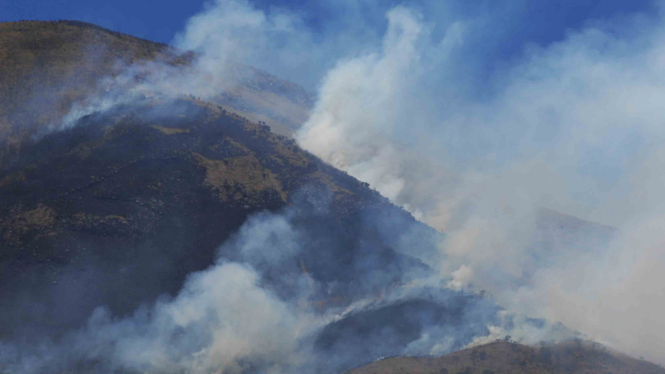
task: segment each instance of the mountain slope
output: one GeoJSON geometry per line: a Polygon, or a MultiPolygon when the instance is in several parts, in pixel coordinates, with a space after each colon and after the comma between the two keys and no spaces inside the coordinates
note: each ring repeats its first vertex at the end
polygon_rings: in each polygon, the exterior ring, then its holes
{"type": "Polygon", "coordinates": [[[318,241],[319,254],[312,252],[301,259],[303,265],[322,282],[339,282],[337,294],[353,293],[342,285],[354,282],[354,263],[362,261],[363,253],[354,253],[358,239],[366,240],[374,263],[365,272],[399,262],[399,257],[379,235],[358,224],[369,215],[394,215],[415,225],[413,218],[361,183],[299,149],[292,141],[272,133],[267,126],[255,124],[227,112],[219,106],[192,100],[179,100],[164,106],[152,103],[120,108],[86,117],[73,129],[48,135],[20,153],[11,166],[0,171],[0,275],[0,297],[8,302],[0,306],[3,322],[0,335],[17,333],[16,326],[57,329],[76,325],[98,305],[109,305],[115,313],[127,313],[164,292],[173,293],[178,290],[187,274],[205,268],[213,262],[217,247],[242,225],[249,215],[266,210],[275,212],[288,205],[296,207],[296,217],[318,241]]]}
{"type": "MultiPolygon", "coordinates": [[[[101,78],[117,76],[129,65],[153,62],[188,69],[197,56],[191,53],[183,53],[163,44],[151,42],[82,22],[72,21],[47,22],[21,21],[0,24],[0,127],[0,164],[22,146],[35,128],[59,122],[75,103],[84,102],[89,97],[103,89],[99,84],[101,78]]],[[[213,99],[231,110],[253,120],[266,122],[280,133],[289,134],[307,118],[308,107],[312,104],[312,97],[296,84],[281,80],[256,69],[240,64],[232,64],[229,68],[234,76],[243,78],[213,99]]]]}
{"type": "Polygon", "coordinates": [[[578,340],[569,342],[533,347],[507,342],[496,342],[467,349],[441,357],[418,358],[414,357],[392,358],[383,360],[346,372],[348,374],[497,374],[523,373],[536,374],[555,374],[574,373],[597,374],[665,374],[665,369],[659,366],[614,352],[599,344],[578,340]]]}

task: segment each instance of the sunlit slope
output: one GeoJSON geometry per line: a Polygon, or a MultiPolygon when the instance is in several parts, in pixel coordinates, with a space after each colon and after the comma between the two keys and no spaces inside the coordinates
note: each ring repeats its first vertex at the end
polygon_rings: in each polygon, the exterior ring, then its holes
{"type": "Polygon", "coordinates": [[[346,372],[347,374],[514,374],[520,373],[529,374],[575,374],[579,373],[590,374],[658,374],[665,373],[665,369],[659,366],[614,352],[599,344],[579,340],[570,342],[533,347],[501,341],[463,350],[441,357],[399,357],[386,359],[346,372]]]}
{"type": "MultiPolygon", "coordinates": [[[[82,102],[100,90],[99,80],[121,74],[129,65],[149,62],[158,62],[166,65],[187,68],[197,56],[191,53],[183,53],[166,45],[137,38],[86,23],[70,21],[51,22],[21,21],[0,24],[0,163],[25,143],[27,134],[38,127],[58,122],[71,108],[73,103],[82,102]]],[[[303,89],[292,83],[284,81],[247,66],[237,64],[231,67],[233,75],[250,77],[216,96],[214,100],[227,106],[227,108],[255,121],[264,121],[280,133],[290,134],[305,120],[312,99],[303,89]]]]}

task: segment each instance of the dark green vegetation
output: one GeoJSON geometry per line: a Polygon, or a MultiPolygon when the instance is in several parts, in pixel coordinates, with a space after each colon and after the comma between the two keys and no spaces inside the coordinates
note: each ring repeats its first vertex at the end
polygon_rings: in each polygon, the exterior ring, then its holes
{"type": "Polygon", "coordinates": [[[503,341],[479,346],[436,358],[429,357],[415,358],[392,358],[379,361],[347,372],[347,374],[503,374],[513,373],[536,374],[563,374],[574,373],[597,374],[658,374],[665,373],[664,368],[614,352],[599,344],[578,340],[569,342],[531,347],[503,341]]]}

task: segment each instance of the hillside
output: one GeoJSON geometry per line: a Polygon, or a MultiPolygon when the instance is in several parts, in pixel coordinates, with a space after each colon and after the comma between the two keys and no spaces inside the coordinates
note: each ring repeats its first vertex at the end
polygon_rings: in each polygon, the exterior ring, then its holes
{"type": "Polygon", "coordinates": [[[116,313],[127,313],[164,292],[173,293],[178,290],[187,274],[207,267],[213,262],[216,249],[252,214],[266,210],[275,212],[289,205],[297,208],[296,222],[301,222],[318,242],[318,253],[309,253],[300,261],[319,281],[339,283],[337,293],[349,296],[352,292],[344,286],[353,283],[355,261],[362,261],[363,254],[353,252],[361,240],[371,247],[374,264],[364,272],[401,261],[379,234],[360,224],[364,217],[375,215],[392,215],[416,225],[414,219],[362,183],[327,165],[295,146],[292,141],[271,132],[267,126],[253,123],[225,111],[222,107],[189,99],[182,99],[163,107],[153,103],[121,108],[87,117],[74,129],[49,135],[22,151],[10,167],[0,170],[0,279],[0,297],[6,301],[0,308],[4,323],[0,327],[0,335],[14,334],[16,326],[27,324],[35,328],[45,328],[44,323],[56,329],[78,324],[97,305],[108,304],[116,313]]]}
{"type": "Polygon", "coordinates": [[[597,374],[665,374],[665,369],[656,365],[620,354],[596,343],[578,340],[574,341],[533,347],[502,341],[470,348],[441,357],[425,357],[421,358],[409,357],[399,357],[386,359],[346,372],[346,374],[503,374],[521,373],[534,374],[557,374],[574,373],[597,374]]]}
{"type": "MultiPolygon", "coordinates": [[[[58,122],[71,108],[74,103],[81,102],[101,90],[99,83],[101,78],[117,76],[129,65],[150,62],[157,62],[186,69],[196,57],[191,53],[183,53],[167,46],[115,32],[93,25],[75,21],[44,22],[23,21],[19,22],[0,23],[0,119],[0,164],[21,147],[35,128],[58,122]]],[[[307,111],[312,102],[310,95],[297,85],[279,79],[245,65],[234,64],[235,75],[244,79],[212,99],[228,108],[226,109],[256,121],[262,121],[272,126],[274,131],[290,135],[307,117],[307,111]]]]}

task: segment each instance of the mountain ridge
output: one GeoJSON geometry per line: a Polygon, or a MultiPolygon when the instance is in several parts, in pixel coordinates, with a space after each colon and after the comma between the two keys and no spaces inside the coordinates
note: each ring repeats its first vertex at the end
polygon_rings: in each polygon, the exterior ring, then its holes
{"type": "MultiPolygon", "coordinates": [[[[79,21],[19,21],[0,23],[0,87],[4,87],[0,95],[0,164],[20,149],[22,145],[30,142],[30,134],[38,128],[58,123],[77,103],[84,105],[87,98],[103,91],[99,84],[102,77],[115,77],[131,65],[152,62],[185,69],[191,66],[196,57],[195,53],[178,50],[163,43],[156,43],[79,21]]],[[[313,100],[312,96],[300,87],[243,64],[232,64],[229,68],[242,80],[212,99],[233,111],[256,122],[261,121],[271,125],[274,131],[289,135],[306,117],[313,100]]]]}
{"type": "Polygon", "coordinates": [[[357,368],[345,372],[345,374],[471,374],[525,373],[534,374],[584,373],[589,374],[656,374],[665,373],[665,368],[615,352],[600,344],[582,340],[544,344],[537,346],[529,346],[507,341],[500,341],[472,347],[440,357],[424,357],[388,358],[357,368]]]}
{"type": "MultiPolygon", "coordinates": [[[[79,125],[67,130],[50,134],[25,149],[11,165],[0,172],[0,242],[5,250],[0,254],[3,270],[0,274],[4,297],[9,301],[17,288],[15,278],[30,268],[42,269],[38,285],[61,284],[61,268],[84,266],[91,256],[104,267],[115,262],[101,249],[116,246],[144,247],[144,253],[183,253],[170,260],[164,254],[159,261],[175,261],[187,252],[199,253],[199,259],[180,263],[175,280],[137,288],[137,298],[125,307],[117,306],[113,309],[128,312],[145,300],[146,292],[154,298],[163,291],[174,292],[187,274],[204,268],[213,262],[216,248],[252,214],[264,210],[275,212],[296,201],[303,193],[317,200],[319,194],[328,200],[325,209],[333,209],[332,218],[347,225],[359,214],[367,214],[374,209],[387,209],[415,224],[411,215],[393,206],[384,198],[355,179],[323,163],[299,148],[289,139],[272,133],[266,125],[253,123],[218,106],[203,106],[196,100],[179,99],[166,106],[138,106],[85,116],[79,125]],[[218,223],[226,223],[211,231],[206,227],[218,223]],[[174,223],[169,216],[179,217],[174,223]],[[191,223],[180,221],[186,217],[191,223]]],[[[151,268],[149,257],[136,262],[151,268]]],[[[141,285],[139,266],[133,280],[141,285]]]]}

